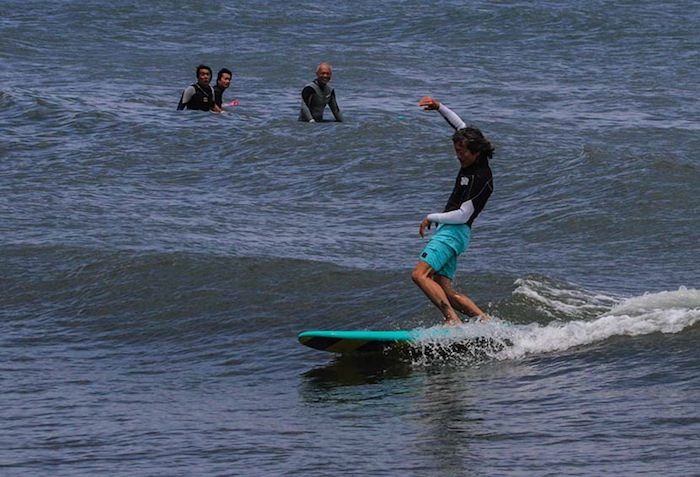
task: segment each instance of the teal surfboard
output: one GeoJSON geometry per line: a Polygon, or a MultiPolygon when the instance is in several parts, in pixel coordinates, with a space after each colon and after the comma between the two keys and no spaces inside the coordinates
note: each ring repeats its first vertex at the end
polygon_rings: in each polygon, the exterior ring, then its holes
{"type": "Polygon", "coordinates": [[[379,331],[371,330],[312,330],[299,333],[298,339],[301,344],[316,349],[334,353],[349,354],[372,353],[396,350],[410,350],[428,346],[457,348],[490,346],[502,349],[504,345],[491,338],[479,336],[467,336],[456,327],[436,327],[431,328],[408,330],[383,330],[379,331]]]}

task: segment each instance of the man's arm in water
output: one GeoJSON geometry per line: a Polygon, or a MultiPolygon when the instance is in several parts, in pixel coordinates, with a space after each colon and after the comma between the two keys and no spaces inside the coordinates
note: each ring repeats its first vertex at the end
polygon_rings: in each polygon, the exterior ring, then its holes
{"type": "Polygon", "coordinates": [[[303,119],[308,122],[315,122],[315,121],[308,106],[309,101],[310,102],[311,98],[315,93],[312,87],[307,86],[302,90],[301,97],[302,95],[301,114],[303,119]]]}
{"type": "Polygon", "coordinates": [[[329,103],[329,106],[337,122],[343,122],[343,116],[340,110],[336,99],[335,92],[333,89],[329,103]]]}
{"type": "Polygon", "coordinates": [[[184,90],[177,108],[177,110],[183,110],[185,109],[185,105],[190,101],[192,97],[195,93],[195,91],[194,87],[190,86],[189,86],[184,90]]]}

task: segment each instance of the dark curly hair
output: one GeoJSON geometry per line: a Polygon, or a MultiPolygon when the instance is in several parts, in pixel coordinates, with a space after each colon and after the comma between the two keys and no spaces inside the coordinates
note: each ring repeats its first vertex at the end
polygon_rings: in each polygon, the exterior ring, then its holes
{"type": "Polygon", "coordinates": [[[488,140],[479,129],[473,126],[469,126],[458,130],[453,134],[452,138],[453,142],[463,142],[471,152],[479,155],[479,158],[492,158],[495,148],[488,140]]]}
{"type": "Polygon", "coordinates": [[[233,75],[231,71],[229,69],[225,68],[222,68],[218,71],[217,76],[217,81],[219,81],[223,75],[223,74],[227,74],[232,77],[233,75]]]}
{"type": "Polygon", "coordinates": [[[197,66],[196,70],[196,74],[197,78],[199,75],[199,71],[203,69],[207,70],[209,72],[210,78],[212,75],[212,70],[209,66],[202,64],[201,64],[197,66]]]}

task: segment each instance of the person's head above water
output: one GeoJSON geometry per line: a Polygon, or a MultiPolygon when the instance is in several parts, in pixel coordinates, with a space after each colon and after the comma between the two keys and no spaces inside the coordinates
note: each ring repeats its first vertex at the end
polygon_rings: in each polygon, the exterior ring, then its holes
{"type": "Polygon", "coordinates": [[[210,81],[212,77],[212,71],[210,67],[202,64],[197,66],[196,73],[197,79],[199,84],[203,86],[209,85],[210,81]]]}
{"type": "Polygon", "coordinates": [[[332,76],[332,66],[328,63],[322,62],[317,66],[316,72],[317,82],[322,85],[327,84],[331,80],[332,76]]]}
{"type": "Polygon", "coordinates": [[[232,79],[232,73],[228,68],[223,68],[218,71],[217,78],[217,85],[221,88],[225,90],[229,87],[232,79]]]}

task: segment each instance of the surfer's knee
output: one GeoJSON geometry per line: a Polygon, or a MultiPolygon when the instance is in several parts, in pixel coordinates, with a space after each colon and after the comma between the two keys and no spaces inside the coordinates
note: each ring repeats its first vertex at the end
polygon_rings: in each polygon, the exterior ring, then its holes
{"type": "Polygon", "coordinates": [[[443,276],[437,276],[436,281],[440,286],[443,290],[450,301],[451,302],[460,295],[454,288],[451,280],[443,276]]]}
{"type": "Polygon", "coordinates": [[[425,282],[426,280],[430,279],[431,269],[427,263],[423,262],[419,262],[416,266],[412,272],[411,277],[414,283],[418,285],[425,282]]]}
{"type": "Polygon", "coordinates": [[[448,299],[453,306],[460,303],[460,296],[461,294],[457,292],[453,289],[445,289],[443,288],[448,299]]]}
{"type": "Polygon", "coordinates": [[[472,315],[469,305],[470,300],[464,295],[453,290],[449,293],[445,293],[452,307],[458,310],[468,316],[472,315]]]}
{"type": "Polygon", "coordinates": [[[411,275],[412,280],[415,284],[420,286],[424,282],[426,278],[424,274],[420,273],[418,270],[414,270],[411,275]]]}

